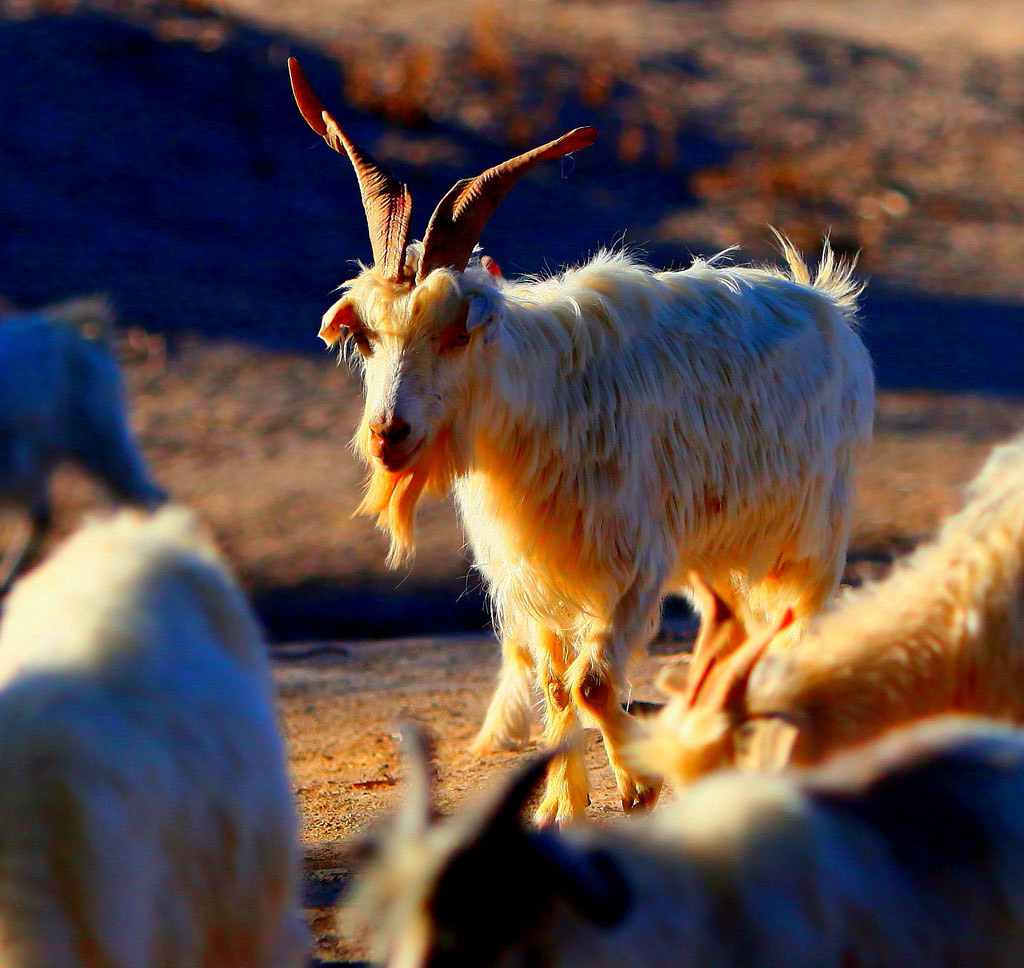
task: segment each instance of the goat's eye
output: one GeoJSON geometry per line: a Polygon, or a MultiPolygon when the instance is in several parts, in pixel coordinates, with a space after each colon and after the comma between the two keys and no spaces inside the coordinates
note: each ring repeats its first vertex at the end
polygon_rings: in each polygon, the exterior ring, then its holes
{"type": "Polygon", "coordinates": [[[466,329],[464,320],[456,320],[441,331],[437,338],[439,351],[442,356],[453,355],[466,347],[470,341],[471,335],[466,329]]]}
{"type": "Polygon", "coordinates": [[[370,357],[373,353],[373,344],[367,333],[364,329],[352,327],[349,332],[349,337],[354,344],[358,352],[364,357],[370,357]]]}

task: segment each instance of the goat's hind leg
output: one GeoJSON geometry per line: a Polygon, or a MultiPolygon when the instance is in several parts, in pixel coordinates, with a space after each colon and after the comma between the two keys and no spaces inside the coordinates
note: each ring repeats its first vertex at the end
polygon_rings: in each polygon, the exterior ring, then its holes
{"type": "Polygon", "coordinates": [[[483,724],[471,746],[471,751],[477,755],[484,755],[497,750],[520,750],[530,739],[533,718],[532,701],[533,657],[521,631],[516,629],[502,637],[502,664],[495,691],[490,701],[483,724]]]}

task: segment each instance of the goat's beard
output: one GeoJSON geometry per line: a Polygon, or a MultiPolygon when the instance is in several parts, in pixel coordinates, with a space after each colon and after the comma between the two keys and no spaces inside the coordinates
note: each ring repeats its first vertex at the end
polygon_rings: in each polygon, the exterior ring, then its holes
{"type": "Polygon", "coordinates": [[[429,446],[425,446],[413,465],[398,472],[389,471],[374,459],[366,457],[369,467],[362,500],[355,513],[377,517],[376,526],[390,538],[390,548],[386,561],[388,568],[395,568],[412,556],[415,550],[414,526],[416,509],[423,492],[444,496],[458,471],[450,430],[446,429],[437,434],[429,446]]]}

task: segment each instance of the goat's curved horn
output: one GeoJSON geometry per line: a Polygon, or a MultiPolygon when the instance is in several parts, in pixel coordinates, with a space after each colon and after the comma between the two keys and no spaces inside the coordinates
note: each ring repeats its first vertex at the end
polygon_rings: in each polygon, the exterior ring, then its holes
{"type": "Polygon", "coordinates": [[[398,182],[384,166],[378,163],[350,140],[316,96],[296,59],[289,57],[288,66],[293,94],[300,113],[312,129],[325,140],[330,147],[349,158],[356,173],[367,221],[375,265],[385,278],[397,282],[403,278],[405,251],[408,240],[412,205],[411,196],[406,185],[398,182]]]}
{"type": "Polygon", "coordinates": [[[770,644],[778,634],[792,623],[794,618],[792,609],[787,609],[779,621],[761,633],[751,638],[722,662],[705,679],[706,687],[701,696],[694,701],[715,708],[726,714],[733,721],[741,720],[745,710],[747,686],[754,669],[770,644]]]}
{"type": "Polygon", "coordinates": [[[739,623],[739,619],[721,596],[711,588],[697,571],[690,571],[688,578],[690,588],[698,605],[700,618],[700,628],[692,651],[685,693],[687,705],[693,706],[712,667],[724,659],[734,648],[733,637],[730,632],[731,623],[739,623]]]}
{"type": "Polygon", "coordinates": [[[444,196],[431,217],[423,242],[423,253],[416,281],[422,281],[434,268],[449,267],[459,271],[465,268],[487,222],[510,189],[522,176],[542,160],[555,159],[591,145],[598,135],[594,127],[582,127],[572,130],[559,138],[491,168],[474,178],[461,180],[444,196]]]}

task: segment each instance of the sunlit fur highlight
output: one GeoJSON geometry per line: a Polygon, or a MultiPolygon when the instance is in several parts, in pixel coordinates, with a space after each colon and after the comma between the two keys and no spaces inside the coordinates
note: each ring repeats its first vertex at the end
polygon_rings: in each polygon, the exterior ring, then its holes
{"type": "MultiPolygon", "coordinates": [[[[393,824],[372,867],[356,881],[355,899],[371,929],[377,959],[388,968],[462,968],[467,965],[561,968],[839,968],[936,968],[1014,968],[1024,955],[1024,734],[985,722],[947,718],[907,728],[812,770],[774,777],[727,771],[703,779],[675,802],[649,816],[623,824],[580,825],[558,833],[524,829],[487,803],[412,831],[393,824]]],[[[505,793],[506,814],[518,805],[505,793]]]]}
{"type": "Polygon", "coordinates": [[[674,698],[652,726],[652,735],[640,761],[681,783],[733,761],[733,748],[753,766],[776,768],[789,762],[814,763],[838,749],[865,741],[896,725],[926,716],[947,712],[975,713],[1024,724],[1024,439],[1023,435],[995,449],[966,491],[963,507],[944,522],[936,537],[897,564],[887,578],[844,593],[834,605],[811,622],[802,640],[784,656],[767,655],[754,670],[747,687],[744,720],[730,723],[710,710],[683,711],[680,698],[674,698]],[[782,747],[773,747],[767,738],[781,731],[793,733],[782,747]],[[743,738],[736,744],[719,742],[716,731],[743,738]],[[780,748],[782,759],[764,753],[780,748]],[[723,755],[708,755],[712,747],[723,755]]]}
{"type": "MultiPolygon", "coordinates": [[[[346,289],[357,317],[391,348],[403,381],[420,389],[403,398],[427,426],[428,442],[418,464],[396,476],[370,459],[369,412],[397,389],[367,364],[367,406],[355,443],[371,468],[363,506],[391,534],[393,563],[410,550],[415,506],[422,493],[452,488],[478,567],[486,579],[499,628],[524,638],[511,655],[530,648],[545,697],[563,686],[573,706],[549,738],[556,743],[573,723],[586,687],[601,697],[584,710],[601,724],[624,799],[637,791],[616,753],[631,724],[619,716],[616,692],[624,687],[626,657],[652,635],[664,593],[685,587],[690,568],[759,616],[773,620],[788,606],[798,614],[793,633],[834,592],[846,557],[854,471],[871,435],[874,384],[869,358],[851,320],[859,287],[828,248],[814,278],[790,247],[786,271],[697,261],[684,272],[656,272],[623,252],[605,252],[555,277],[498,280],[475,262],[462,273],[438,269],[416,287],[394,285],[366,269],[346,289]],[[474,298],[492,306],[499,321],[486,338],[477,335],[456,359],[441,363],[427,345],[474,298]]],[[[531,664],[523,661],[498,691],[477,746],[503,746],[524,739],[501,725],[524,722],[522,681],[531,664]]],[[[554,781],[545,810],[562,818],[580,810],[582,767],[554,781]]]]}

